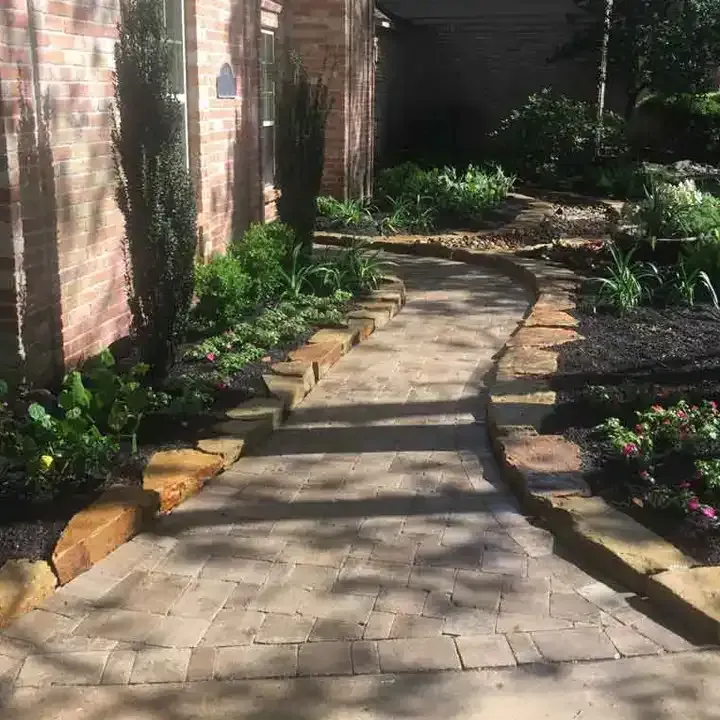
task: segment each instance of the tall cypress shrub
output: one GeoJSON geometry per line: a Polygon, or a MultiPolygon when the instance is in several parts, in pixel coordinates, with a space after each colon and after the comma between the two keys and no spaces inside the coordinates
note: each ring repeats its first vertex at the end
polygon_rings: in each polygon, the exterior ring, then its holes
{"type": "Polygon", "coordinates": [[[197,244],[197,215],[194,191],[184,155],[182,106],[173,93],[171,78],[171,55],[167,41],[161,0],[123,0],[115,50],[115,111],[113,118],[112,140],[116,179],[116,199],[125,219],[124,250],[128,301],[132,316],[132,330],[144,362],[150,365],[153,378],[158,381],[165,376],[186,330],[193,293],[195,256],[197,244]]]}
{"type": "Polygon", "coordinates": [[[320,191],[325,157],[325,132],[330,106],[328,87],[321,76],[312,80],[298,55],[294,53],[289,53],[279,80],[276,132],[276,183],[280,191],[277,206],[279,218],[294,230],[297,242],[302,245],[304,254],[309,256],[311,252],[316,215],[316,199],[320,191]]]}

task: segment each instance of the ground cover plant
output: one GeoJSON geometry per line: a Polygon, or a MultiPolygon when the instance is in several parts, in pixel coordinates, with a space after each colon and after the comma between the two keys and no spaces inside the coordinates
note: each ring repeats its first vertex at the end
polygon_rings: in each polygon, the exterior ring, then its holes
{"type": "Polygon", "coordinates": [[[484,169],[471,165],[461,171],[450,167],[425,169],[409,162],[377,173],[372,201],[340,201],[324,197],[318,198],[319,227],[323,229],[383,234],[407,233],[414,234],[428,233],[442,228],[465,227],[470,228],[477,227],[500,205],[512,188],[514,179],[498,168],[484,169]]]}

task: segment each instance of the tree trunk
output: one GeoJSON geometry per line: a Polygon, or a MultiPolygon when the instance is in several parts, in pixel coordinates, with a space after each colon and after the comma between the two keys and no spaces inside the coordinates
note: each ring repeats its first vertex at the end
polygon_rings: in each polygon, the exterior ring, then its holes
{"type": "Polygon", "coordinates": [[[597,156],[600,150],[602,141],[606,94],[608,62],[608,53],[612,24],[613,0],[605,0],[603,31],[598,79],[597,94],[597,120],[595,142],[595,155],[597,156]]]}

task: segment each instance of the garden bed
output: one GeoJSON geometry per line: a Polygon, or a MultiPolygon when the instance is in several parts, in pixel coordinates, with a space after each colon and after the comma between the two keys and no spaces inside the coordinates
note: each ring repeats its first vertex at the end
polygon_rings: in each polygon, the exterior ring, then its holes
{"type": "MultiPolygon", "coordinates": [[[[648,490],[638,478],[639,470],[620,457],[606,438],[592,429],[614,416],[626,427],[633,428],[638,421],[636,413],[658,405],[666,409],[684,401],[692,407],[703,403],[720,401],[720,316],[713,308],[641,307],[622,317],[607,313],[590,314],[575,310],[579,332],[583,339],[558,346],[558,372],[550,382],[558,394],[558,407],[546,426],[546,431],[559,432],[580,447],[584,474],[593,491],[649,527],[703,564],[720,564],[720,530],[713,520],[697,513],[687,514],[673,502],[669,508],[656,506],[648,500],[648,490]]],[[[671,482],[676,475],[677,483],[691,482],[694,472],[690,458],[672,460],[677,464],[664,470],[661,483],[671,482]]]]}

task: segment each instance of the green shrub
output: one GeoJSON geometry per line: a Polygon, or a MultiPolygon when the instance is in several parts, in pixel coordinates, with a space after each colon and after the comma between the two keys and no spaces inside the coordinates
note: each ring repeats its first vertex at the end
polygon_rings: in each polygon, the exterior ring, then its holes
{"type": "Polygon", "coordinates": [[[319,196],[317,200],[318,217],[324,220],[324,228],[332,230],[358,229],[362,227],[372,228],[373,222],[372,215],[366,202],[352,199],[341,201],[329,196],[319,196]]]}
{"type": "Polygon", "coordinates": [[[229,327],[251,311],[255,304],[254,282],[239,259],[232,254],[213,256],[206,264],[199,264],[196,270],[196,289],[197,303],[194,308],[195,319],[201,327],[220,331],[229,327]]]}
{"type": "Polygon", "coordinates": [[[266,302],[276,297],[283,284],[283,270],[289,262],[295,242],[295,236],[292,229],[281,222],[276,221],[264,224],[254,223],[245,234],[231,245],[230,253],[238,262],[243,273],[250,278],[251,286],[250,295],[253,302],[266,302]]]}
{"type": "Polygon", "coordinates": [[[692,179],[677,183],[652,182],[647,190],[645,199],[629,208],[628,212],[630,219],[639,224],[642,234],[651,239],[662,238],[679,238],[700,236],[720,228],[720,199],[708,193],[700,192],[692,179]]]}
{"type": "MultiPolygon", "coordinates": [[[[584,175],[587,165],[593,163],[595,155],[596,113],[594,104],[577,101],[554,93],[548,88],[539,93],[531,95],[523,106],[513,111],[490,136],[496,158],[503,166],[518,174],[524,180],[554,183],[559,179],[584,175]]],[[[618,156],[625,152],[624,123],[620,116],[607,112],[604,123],[600,151],[602,155],[618,156]]]]}
{"type": "Polygon", "coordinates": [[[720,164],[720,91],[710,94],[665,96],[657,95],[650,96],[640,103],[630,121],[629,136],[634,147],[662,160],[669,154],[679,159],[687,159],[709,164],[720,164]]]}
{"type": "Polygon", "coordinates": [[[698,238],[695,242],[688,245],[684,253],[684,262],[689,271],[703,271],[708,275],[711,282],[715,288],[720,288],[720,230],[716,230],[698,238]]]}
{"type": "Polygon", "coordinates": [[[514,180],[500,169],[484,170],[471,165],[461,172],[449,167],[424,170],[411,162],[387,169],[377,175],[375,201],[380,209],[388,213],[382,221],[383,229],[391,231],[426,232],[440,225],[453,226],[466,223],[476,223],[492,208],[501,202],[512,188],[514,180]]]}
{"type": "Polygon", "coordinates": [[[129,0],[123,4],[119,29],[119,39],[115,46],[115,101],[117,113],[112,131],[112,142],[116,179],[116,198],[125,221],[124,248],[125,252],[128,302],[132,317],[132,328],[143,359],[155,379],[163,379],[174,359],[176,349],[183,339],[189,319],[194,285],[193,276],[197,237],[195,196],[186,162],[183,139],[183,112],[171,80],[172,50],[167,41],[162,3],[152,0],[129,0]]]}

